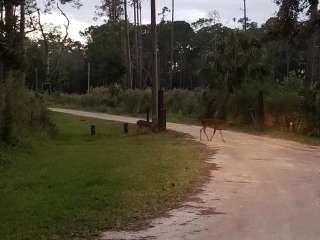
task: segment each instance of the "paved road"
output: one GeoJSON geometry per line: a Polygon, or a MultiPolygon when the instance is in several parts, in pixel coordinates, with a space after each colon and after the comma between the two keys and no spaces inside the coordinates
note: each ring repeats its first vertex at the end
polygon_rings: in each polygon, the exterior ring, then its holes
{"type": "MultiPolygon", "coordinates": [[[[217,153],[208,160],[217,164],[221,169],[212,172],[212,178],[203,188],[201,192],[192,201],[185,203],[183,207],[169,212],[169,216],[156,219],[151,222],[152,227],[146,230],[137,232],[107,232],[102,235],[101,240],[119,239],[198,240],[320,240],[320,148],[283,140],[273,139],[228,131],[224,134],[227,142],[223,144],[218,135],[212,143],[205,143],[210,147],[217,148],[217,153]]],[[[77,115],[117,121],[134,123],[137,119],[99,113],[95,113],[58,109],[52,110],[77,115]]],[[[167,126],[173,130],[190,134],[197,140],[199,136],[199,127],[179,124],[171,124],[167,126]]]]}

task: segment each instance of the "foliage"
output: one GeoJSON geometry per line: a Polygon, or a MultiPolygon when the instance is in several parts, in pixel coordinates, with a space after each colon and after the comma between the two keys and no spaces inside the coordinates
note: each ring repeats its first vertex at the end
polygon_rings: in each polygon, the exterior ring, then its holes
{"type": "Polygon", "coordinates": [[[47,129],[50,125],[47,115],[47,110],[45,102],[43,97],[28,90],[22,86],[21,81],[14,80],[9,78],[5,83],[0,83],[0,96],[1,100],[0,107],[0,142],[3,141],[7,143],[14,143],[22,139],[25,132],[29,129],[47,129]]]}
{"type": "MultiPolygon", "coordinates": [[[[291,121],[295,127],[294,131],[319,136],[319,128],[317,119],[319,119],[319,96],[316,92],[307,94],[312,94],[316,99],[306,102],[311,96],[305,97],[302,90],[303,88],[301,79],[291,76],[288,81],[280,85],[278,83],[265,80],[253,80],[242,83],[240,88],[237,89],[231,94],[224,90],[208,88],[204,89],[187,90],[179,89],[169,90],[165,92],[165,103],[167,110],[169,116],[183,116],[188,119],[211,118],[231,119],[235,124],[254,125],[257,123],[258,104],[258,95],[261,90],[264,96],[264,104],[267,127],[275,127],[281,130],[289,131],[289,125],[291,121]]],[[[49,102],[56,106],[79,108],[83,109],[126,114],[145,114],[147,108],[150,107],[151,92],[149,89],[143,90],[124,90],[120,86],[116,85],[109,88],[99,88],[95,89],[89,94],[84,95],[70,94],[58,94],[54,96],[48,96],[49,102]]]]}
{"type": "Polygon", "coordinates": [[[92,71],[91,79],[91,83],[92,87],[102,86],[106,86],[111,85],[115,83],[122,84],[122,80],[126,71],[123,61],[122,57],[123,53],[121,49],[121,34],[118,30],[118,25],[114,23],[110,23],[97,27],[92,27],[88,28],[84,34],[88,38],[87,53],[88,60],[91,64],[92,71]]]}

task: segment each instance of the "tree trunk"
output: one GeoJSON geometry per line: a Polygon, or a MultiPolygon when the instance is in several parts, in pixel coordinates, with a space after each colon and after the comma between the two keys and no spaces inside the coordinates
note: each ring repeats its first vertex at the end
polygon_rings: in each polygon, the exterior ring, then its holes
{"type": "Polygon", "coordinates": [[[25,83],[26,74],[25,72],[26,66],[25,68],[26,63],[25,58],[25,0],[20,0],[20,55],[21,61],[20,59],[21,79],[24,85],[25,83]]]}
{"type": "Polygon", "coordinates": [[[133,89],[132,72],[132,65],[131,56],[130,41],[130,37],[129,26],[127,8],[127,0],[124,0],[125,21],[126,42],[126,50],[127,66],[128,70],[127,75],[127,79],[129,88],[133,89]]]}
{"type": "Polygon", "coordinates": [[[155,0],[151,0],[151,32],[153,59],[153,67],[152,82],[153,80],[152,89],[152,113],[153,127],[156,132],[158,129],[158,125],[159,121],[158,116],[159,116],[158,101],[159,91],[158,70],[158,48],[157,39],[156,18],[156,7],[155,0]]]}
{"type": "MultiPolygon", "coordinates": [[[[0,25],[3,25],[4,23],[4,4],[3,0],[0,0],[0,25]]],[[[0,59],[0,82],[3,82],[4,80],[4,62],[3,64],[2,59],[0,59]]]]}
{"type": "Polygon", "coordinates": [[[8,36],[11,34],[14,29],[15,22],[14,11],[14,6],[12,2],[10,1],[6,1],[5,4],[5,30],[8,36]]]}
{"type": "Polygon", "coordinates": [[[244,1],[244,30],[246,33],[247,29],[247,11],[246,0],[242,0],[244,1]]]}
{"type": "Polygon", "coordinates": [[[112,0],[112,10],[111,8],[112,15],[111,20],[114,24],[116,21],[116,0],[112,0]]]}
{"type": "Polygon", "coordinates": [[[44,60],[43,58],[45,69],[45,79],[43,83],[42,84],[42,89],[45,90],[45,86],[49,86],[49,93],[51,88],[50,75],[50,66],[49,49],[49,45],[46,33],[44,31],[43,26],[41,22],[41,14],[40,9],[37,9],[38,19],[38,23],[39,27],[43,40],[44,60]]]}
{"type": "Polygon", "coordinates": [[[141,28],[142,24],[142,8],[141,3],[140,1],[138,10],[139,26],[139,82],[140,88],[143,88],[143,51],[142,34],[141,28]]]}
{"type": "Polygon", "coordinates": [[[138,84],[139,75],[138,68],[139,64],[139,60],[138,39],[138,14],[137,16],[138,10],[138,1],[136,0],[134,0],[133,4],[134,4],[134,40],[135,58],[134,57],[135,61],[134,76],[134,88],[136,88],[138,84]]]}
{"type": "Polygon", "coordinates": [[[3,25],[4,21],[4,14],[3,16],[4,8],[4,4],[3,0],[0,0],[0,21],[3,25]]]}
{"type": "Polygon", "coordinates": [[[318,26],[317,21],[319,17],[318,9],[319,1],[319,0],[309,0],[310,6],[309,10],[310,16],[310,37],[309,41],[310,43],[307,48],[307,58],[306,75],[304,85],[305,89],[308,90],[312,89],[313,86],[315,82],[315,72],[317,72],[317,68],[319,68],[315,62],[317,50],[317,34],[320,34],[317,30],[318,26]]]}
{"type": "Polygon", "coordinates": [[[12,2],[13,1],[4,1],[4,20],[5,24],[4,27],[5,37],[4,41],[7,48],[10,52],[9,53],[10,58],[13,58],[11,59],[4,59],[3,66],[3,78],[6,79],[7,74],[12,70],[14,66],[7,62],[10,62],[14,57],[14,62],[16,57],[16,56],[12,53],[15,48],[15,42],[16,42],[14,30],[15,25],[14,6],[12,2]]]}
{"type": "Polygon", "coordinates": [[[173,88],[173,84],[174,70],[174,40],[174,18],[175,4],[174,0],[172,0],[172,10],[171,33],[171,46],[170,63],[170,85],[171,89],[173,88]]]}

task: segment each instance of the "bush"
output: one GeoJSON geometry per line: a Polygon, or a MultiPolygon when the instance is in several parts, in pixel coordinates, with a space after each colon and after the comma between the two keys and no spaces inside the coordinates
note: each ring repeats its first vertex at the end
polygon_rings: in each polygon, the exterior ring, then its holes
{"type": "Polygon", "coordinates": [[[121,102],[119,105],[121,113],[122,112],[126,113],[141,114],[145,113],[148,108],[151,108],[150,104],[151,102],[151,92],[150,88],[145,90],[129,90],[125,91],[121,97],[121,102]]]}
{"type": "Polygon", "coordinates": [[[4,83],[0,83],[0,99],[1,97],[0,110],[1,113],[0,118],[0,141],[8,143],[12,143],[16,142],[21,139],[26,130],[31,128],[46,129],[50,126],[52,126],[49,121],[47,107],[44,98],[34,93],[29,91],[21,85],[21,81],[9,79],[4,83]]]}
{"type": "Polygon", "coordinates": [[[193,91],[181,89],[176,89],[166,92],[165,96],[166,106],[167,108],[170,112],[188,116],[196,116],[200,115],[199,109],[200,101],[200,97],[201,93],[197,91],[193,91]]]}

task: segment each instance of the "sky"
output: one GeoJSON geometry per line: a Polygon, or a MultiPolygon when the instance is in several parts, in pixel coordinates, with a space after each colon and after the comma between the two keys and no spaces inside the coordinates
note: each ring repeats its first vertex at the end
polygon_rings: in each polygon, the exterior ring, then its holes
{"type": "MultiPolygon", "coordinates": [[[[217,10],[219,12],[221,19],[221,23],[231,27],[235,26],[232,19],[235,17],[238,19],[242,17],[243,13],[243,0],[175,0],[175,16],[176,20],[184,20],[191,23],[201,18],[207,17],[209,11],[217,10]]],[[[80,37],[79,33],[91,25],[97,25],[103,23],[103,19],[100,18],[98,21],[94,21],[95,13],[95,7],[100,4],[100,0],[81,0],[83,5],[80,9],[76,9],[69,5],[65,5],[62,7],[69,17],[70,19],[70,37],[76,40],[85,41],[80,37]]],[[[265,22],[270,17],[275,15],[277,8],[273,0],[247,0],[247,14],[250,19],[259,23],[260,24],[265,22]]],[[[57,12],[53,12],[42,17],[43,21],[48,23],[52,23],[56,25],[62,25],[65,23],[65,19],[57,12]]],[[[150,0],[143,0],[143,23],[150,23],[150,0]]],[[[171,8],[171,0],[156,0],[157,8],[157,12],[161,12],[161,9],[165,6],[171,8]]],[[[38,4],[42,5],[45,0],[38,0],[38,4]]],[[[129,16],[132,20],[132,14],[130,10],[129,16]]],[[[158,16],[158,20],[160,20],[161,16],[158,16]]],[[[170,16],[168,15],[168,21],[170,16]]]]}

